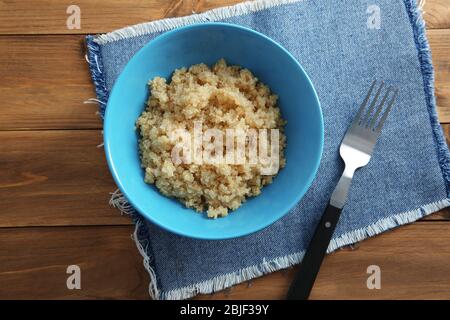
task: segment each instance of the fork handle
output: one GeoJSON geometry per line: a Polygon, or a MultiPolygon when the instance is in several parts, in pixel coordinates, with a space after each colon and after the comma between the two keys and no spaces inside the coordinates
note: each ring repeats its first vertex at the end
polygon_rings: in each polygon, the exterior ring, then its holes
{"type": "Polygon", "coordinates": [[[337,208],[330,204],[329,203],[316,229],[313,237],[303,258],[300,268],[293,281],[288,292],[287,299],[290,300],[306,300],[309,296],[314,283],[325,255],[341,213],[342,209],[337,208]]]}

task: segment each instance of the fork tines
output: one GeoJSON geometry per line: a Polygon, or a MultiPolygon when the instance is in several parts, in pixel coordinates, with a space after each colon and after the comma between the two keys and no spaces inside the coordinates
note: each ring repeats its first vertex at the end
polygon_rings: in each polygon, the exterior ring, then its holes
{"type": "Polygon", "coordinates": [[[393,105],[400,89],[392,86],[388,87],[386,92],[377,107],[377,102],[381,94],[384,87],[384,83],[382,80],[378,89],[367,110],[366,109],[375,87],[378,81],[374,80],[370,88],[368,93],[360,107],[357,115],[354,120],[353,124],[379,133],[381,130],[393,105]],[[387,107],[383,108],[388,100],[387,107]]]}

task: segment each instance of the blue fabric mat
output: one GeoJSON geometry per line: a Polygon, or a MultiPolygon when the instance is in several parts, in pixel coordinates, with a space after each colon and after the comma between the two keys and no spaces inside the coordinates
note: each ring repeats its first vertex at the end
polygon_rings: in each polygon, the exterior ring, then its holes
{"type": "Polygon", "coordinates": [[[361,99],[365,95],[374,77],[401,88],[397,104],[386,123],[370,164],[355,174],[348,201],[328,251],[365,239],[403,224],[409,223],[449,205],[450,156],[436,113],[431,58],[422,17],[415,0],[376,0],[381,20],[375,21],[377,8],[370,7],[373,1],[359,0],[334,1],[296,0],[273,0],[251,2],[187,17],[163,20],[125,28],[105,35],[87,37],[88,57],[92,76],[103,113],[113,83],[127,62],[143,45],[163,32],[183,25],[208,21],[221,21],[243,25],[263,33],[280,43],[296,57],[306,70],[314,84],[322,104],[325,127],[325,142],[322,162],[317,177],[307,194],[287,216],[264,230],[243,238],[221,241],[194,240],[169,233],[147,222],[134,211],[120,194],[114,194],[112,202],[122,210],[132,214],[137,225],[135,236],[138,246],[151,277],[150,294],[155,299],[185,299],[200,293],[209,293],[258,276],[293,265],[299,262],[343,168],[338,152],[338,147],[361,99]]]}

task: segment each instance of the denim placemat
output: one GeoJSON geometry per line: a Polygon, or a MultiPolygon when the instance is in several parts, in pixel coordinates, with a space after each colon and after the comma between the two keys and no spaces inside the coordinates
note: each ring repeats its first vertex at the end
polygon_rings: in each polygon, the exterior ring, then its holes
{"type": "Polygon", "coordinates": [[[155,299],[186,299],[200,293],[210,293],[243,281],[299,263],[311,236],[343,169],[343,163],[339,157],[338,146],[373,78],[382,79],[401,88],[397,103],[384,127],[371,162],[355,175],[348,200],[328,251],[365,239],[402,224],[409,223],[449,205],[450,156],[436,113],[431,57],[422,17],[415,0],[377,0],[374,8],[373,1],[361,0],[330,1],[314,0],[273,0],[251,2],[187,17],[163,20],[125,28],[105,35],[87,37],[88,59],[102,114],[113,83],[127,62],[143,45],[163,32],[187,24],[209,21],[221,21],[243,25],[263,33],[280,43],[298,59],[314,83],[322,105],[325,125],[325,142],[322,162],[316,179],[306,195],[287,216],[264,230],[243,238],[221,241],[194,240],[169,233],[149,223],[137,214],[120,193],[114,193],[110,202],[124,212],[131,213],[136,223],[135,239],[151,277],[150,294],[155,299]]]}

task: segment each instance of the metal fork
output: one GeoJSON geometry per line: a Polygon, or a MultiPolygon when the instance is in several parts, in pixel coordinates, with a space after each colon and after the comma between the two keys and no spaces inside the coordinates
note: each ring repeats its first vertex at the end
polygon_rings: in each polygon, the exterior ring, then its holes
{"type": "Polygon", "coordinates": [[[377,82],[375,79],[372,84],[367,95],[362,103],[356,116],[346,133],[340,147],[340,154],[345,163],[345,169],[331,197],[331,199],[318,225],[302,261],[299,271],[290,287],[287,297],[290,300],[303,300],[308,298],[328,247],[342,210],[345,204],[353,176],[356,170],[367,165],[371,158],[375,144],[381,132],[383,126],[393,106],[399,91],[396,87],[389,87],[378,105],[377,104],[385,83],[382,81],[368,108],[367,108],[377,82]],[[383,107],[388,100],[386,109],[383,107]]]}

